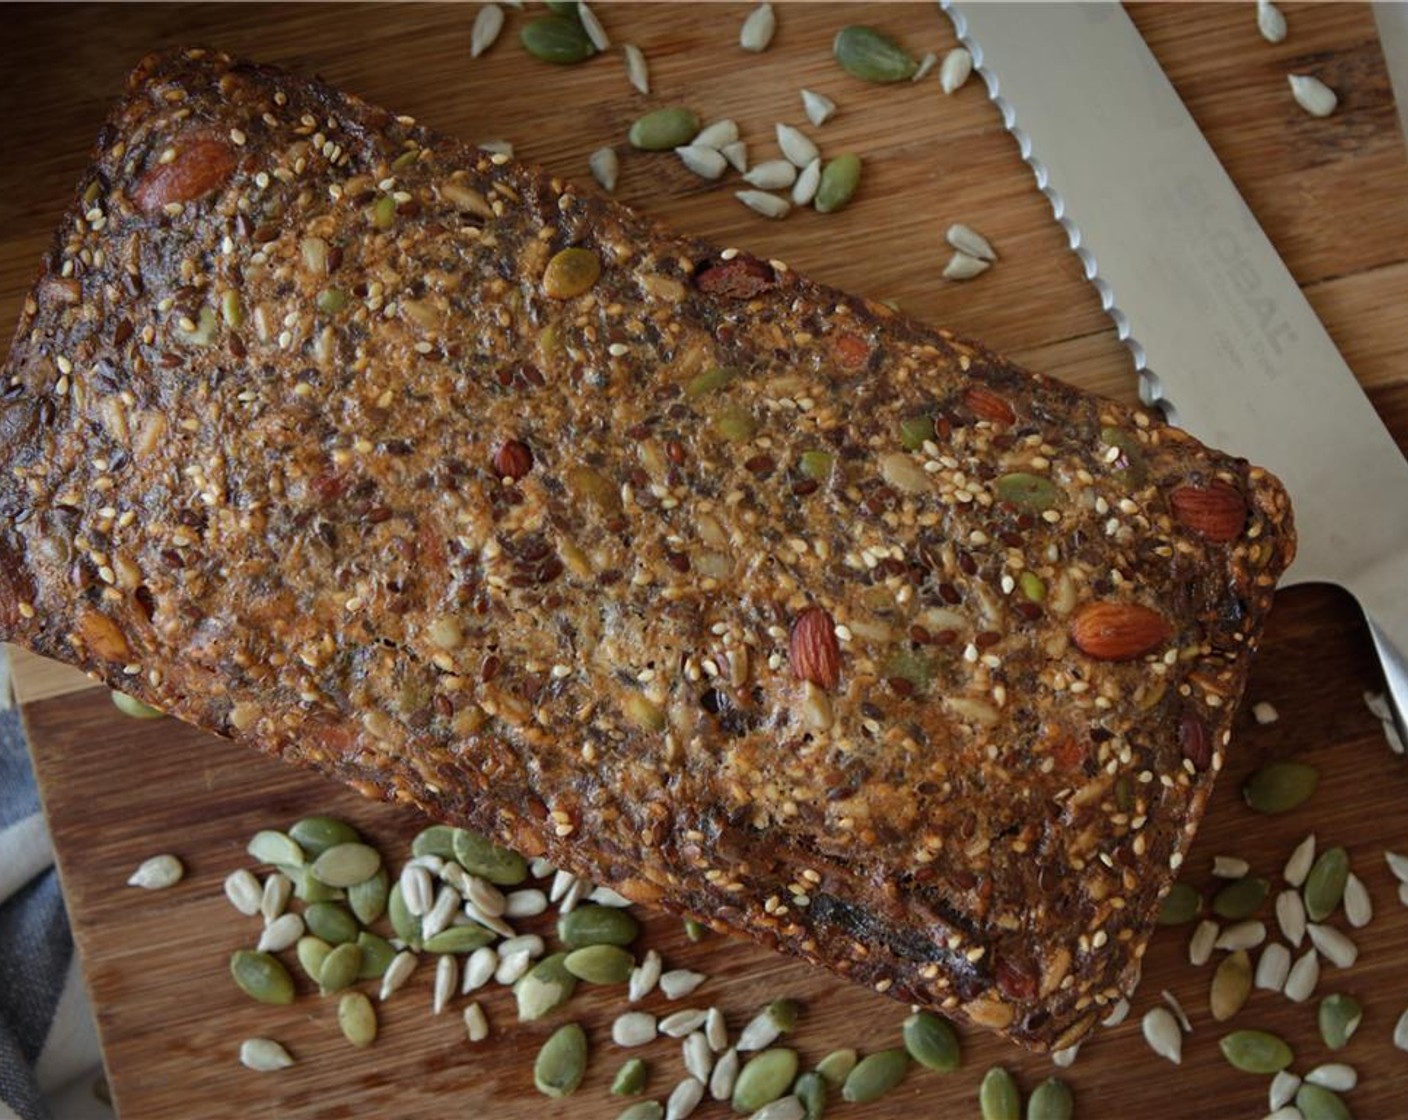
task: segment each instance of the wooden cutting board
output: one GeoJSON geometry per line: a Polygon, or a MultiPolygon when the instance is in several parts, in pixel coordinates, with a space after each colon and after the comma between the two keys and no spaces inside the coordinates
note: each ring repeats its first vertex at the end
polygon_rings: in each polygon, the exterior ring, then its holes
{"type": "MultiPolygon", "coordinates": [[[[468,58],[472,6],[97,6],[8,8],[8,77],[1,94],[0,317],[11,322],[97,127],[127,68],[152,46],[202,42],[321,75],[463,138],[513,140],[520,155],[581,181],[592,149],[615,141],[623,156],[619,197],[679,226],[789,262],[793,267],[983,339],[1033,367],[1126,400],[1135,393],[1129,361],[978,82],[945,99],[935,82],[879,88],[851,80],[830,61],[829,42],[840,25],[863,21],[891,30],[918,53],[952,47],[952,31],[932,5],[782,5],[772,50],[757,58],[736,47],[745,5],[602,5],[598,10],[613,38],[645,49],[656,93],[645,98],[630,90],[618,53],[572,68],[552,68],[524,56],[515,39],[526,15],[510,12],[504,39],[482,60],[468,58]],[[827,155],[854,149],[867,160],[863,190],[845,213],[768,222],[741,208],[726,185],[698,181],[671,157],[628,153],[620,138],[644,108],[685,102],[706,118],[737,118],[755,160],[773,155],[772,122],[804,123],[797,91],[805,85],[837,100],[838,116],[814,133],[827,155]],[[943,282],[943,229],[960,219],[988,234],[1003,258],[988,274],[966,285],[943,282]]],[[[517,1025],[506,990],[485,997],[493,1038],[477,1047],[466,1043],[458,1012],[431,1017],[428,967],[382,1010],[382,1037],[371,1051],[351,1051],[337,1033],[334,1004],[305,991],[291,1008],[254,1006],[230,985],[227,955],[257,938],[257,921],[237,916],[219,893],[251,833],[316,811],[344,815],[399,860],[421,820],[184,727],[118,718],[104,693],[28,659],[18,668],[35,758],[117,1104],[126,1118],[432,1116],[532,1117],[569,1114],[532,1091],[531,1057],[554,1024],[576,1017],[592,1034],[593,1062],[569,1115],[613,1118],[623,1105],[605,1091],[625,1055],[608,1041],[619,994],[586,991],[549,1025],[517,1025]],[[151,895],[122,885],[138,861],[167,849],[183,857],[190,873],[175,890],[151,895]],[[300,1059],[293,1071],[259,1076],[237,1065],[238,1041],[255,1033],[280,1038],[300,1059]]],[[[1369,9],[1339,5],[1287,7],[1292,34],[1277,48],[1261,42],[1248,4],[1139,6],[1134,18],[1402,444],[1408,437],[1408,165],[1369,9]],[[1307,118],[1288,97],[1286,73],[1316,72],[1340,92],[1341,110],[1327,121],[1307,118]]],[[[1361,619],[1347,596],[1319,587],[1283,592],[1249,693],[1279,709],[1280,721],[1260,727],[1244,716],[1186,878],[1208,889],[1213,854],[1238,854],[1276,883],[1284,857],[1307,831],[1348,848],[1377,905],[1352,971],[1327,970],[1318,994],[1348,990],[1366,1004],[1365,1025],[1341,1058],[1358,1067],[1362,1085],[1347,1098],[1361,1119],[1401,1113],[1408,1098],[1408,1062],[1388,1039],[1408,1000],[1408,917],[1381,857],[1386,846],[1408,850],[1408,769],[1390,754],[1360,695],[1379,679],[1361,619]],[[1260,818],[1239,803],[1240,780],[1263,759],[1294,754],[1321,767],[1322,786],[1310,803],[1284,818],[1260,818]]],[[[1221,1059],[1205,996],[1212,970],[1186,964],[1186,927],[1155,936],[1131,1020],[1087,1043],[1067,1078],[1082,1116],[1256,1116],[1266,1112],[1266,1078],[1235,1073],[1221,1059]],[[1178,994],[1194,1025],[1179,1069],[1153,1056],[1139,1039],[1138,1019],[1164,988],[1178,994]]],[[[904,1007],[753,947],[712,936],[691,945],[673,918],[649,917],[643,943],[712,978],[688,1003],[721,1005],[735,1032],[767,998],[792,994],[806,1005],[794,1042],[809,1063],[843,1044],[873,1050],[896,1044],[904,1007]]],[[[970,1030],[962,1070],[946,1077],[918,1070],[879,1105],[834,1107],[834,1116],[971,1115],[982,1071],[1003,1062],[1028,1090],[1053,1071],[1050,1062],[970,1030]]],[[[1330,1059],[1316,1037],[1314,1007],[1257,991],[1234,1025],[1277,1030],[1296,1046],[1298,1072],[1330,1059]]],[[[677,1046],[662,1040],[648,1048],[652,1094],[662,1100],[683,1072],[677,1046]]],[[[657,993],[646,1009],[670,1008],[657,993]]]]}

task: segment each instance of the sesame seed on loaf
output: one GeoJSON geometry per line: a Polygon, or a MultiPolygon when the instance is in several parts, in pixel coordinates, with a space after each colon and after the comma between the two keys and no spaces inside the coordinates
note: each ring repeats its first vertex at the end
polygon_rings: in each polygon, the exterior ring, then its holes
{"type": "Polygon", "coordinates": [[[974,345],[761,260],[676,235],[620,206],[309,80],[200,50],[146,58],[109,121],[18,325],[0,401],[0,633],[202,727],[464,825],[644,901],[744,934],[898,998],[990,1027],[1036,1049],[1068,1047],[1135,983],[1154,919],[1204,808],[1278,578],[1295,550],[1289,503],[1274,477],[1140,412],[1026,372],[974,345]]]}

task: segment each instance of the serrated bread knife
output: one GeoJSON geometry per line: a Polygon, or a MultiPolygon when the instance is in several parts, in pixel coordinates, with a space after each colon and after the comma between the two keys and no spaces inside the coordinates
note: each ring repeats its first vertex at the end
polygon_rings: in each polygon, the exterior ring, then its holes
{"type": "Polygon", "coordinates": [[[1128,16],[1117,4],[942,2],[1060,222],[1141,371],[1141,396],[1209,445],[1233,450],[1279,475],[1291,496],[1299,538],[1298,556],[1284,582],[1331,582],[1351,590],[1364,610],[1383,667],[1400,735],[1408,730],[1408,466],[1347,365],[1128,16]]]}

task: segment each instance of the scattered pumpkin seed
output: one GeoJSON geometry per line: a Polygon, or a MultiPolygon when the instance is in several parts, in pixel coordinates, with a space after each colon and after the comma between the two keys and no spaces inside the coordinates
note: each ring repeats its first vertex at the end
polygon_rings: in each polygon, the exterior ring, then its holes
{"type": "Polygon", "coordinates": [[[281,961],[268,953],[255,950],[237,950],[230,957],[230,970],[235,983],[245,994],[260,1002],[272,1004],[290,1004],[294,997],[294,987],[292,978],[281,961]]]}
{"type": "Polygon", "coordinates": [[[1345,848],[1337,846],[1322,853],[1315,861],[1306,879],[1302,892],[1307,914],[1311,921],[1320,922],[1330,915],[1340,904],[1349,872],[1349,858],[1345,848]]]}
{"type": "Polygon", "coordinates": [[[956,1033],[948,1022],[933,1013],[922,1011],[913,1014],[904,1020],[902,1034],[905,1049],[912,1058],[927,1068],[941,1072],[951,1072],[961,1065],[961,1053],[956,1033]]]}
{"type": "Polygon", "coordinates": [[[184,867],[178,858],[170,854],[162,854],[145,859],[127,880],[127,885],[149,890],[157,890],[168,889],[180,881],[184,874],[184,867]]]}
{"type": "Polygon", "coordinates": [[[904,1079],[909,1067],[909,1056],[904,1049],[888,1049],[868,1055],[859,1061],[846,1078],[842,1088],[842,1099],[848,1102],[859,1103],[871,1102],[879,1099],[894,1088],[904,1079]]]}
{"type": "Polygon", "coordinates": [[[596,252],[580,246],[564,248],[554,255],[548,262],[543,278],[543,288],[546,295],[553,299],[566,300],[583,295],[593,287],[601,275],[602,268],[600,258],[596,252]]]}
{"type": "Polygon", "coordinates": [[[374,847],[358,842],[335,844],[315,858],[310,869],[314,878],[328,886],[336,888],[346,888],[365,881],[373,876],[381,867],[381,856],[374,847]]]}
{"type": "Polygon", "coordinates": [[[375,933],[365,930],[359,933],[356,944],[361,951],[361,966],[357,975],[357,980],[375,980],[383,977],[396,955],[396,951],[386,939],[375,933]]]}
{"type": "Polygon", "coordinates": [[[1247,805],[1254,810],[1266,814],[1277,814],[1289,811],[1304,803],[1313,795],[1318,785],[1319,774],[1315,767],[1305,763],[1292,761],[1278,761],[1265,765],[1256,771],[1245,781],[1242,792],[1247,805]]]}
{"type": "Polygon", "coordinates": [[[770,1003],[747,1024],[739,1035],[737,1049],[742,1052],[761,1050],[767,1047],[781,1035],[793,1029],[795,1025],[798,1008],[796,1002],[789,999],[780,999],[770,1003]]]}
{"type": "Polygon", "coordinates": [[[1026,1113],[1027,1120],[1071,1120],[1074,1109],[1074,1101],[1070,1088],[1058,1078],[1052,1077],[1039,1084],[1029,1097],[1026,1113]]]}
{"type": "Polygon", "coordinates": [[[457,830],[450,826],[437,824],[427,827],[417,834],[412,843],[412,855],[417,858],[432,855],[445,859],[454,859],[453,837],[457,830]]]}
{"type": "Polygon", "coordinates": [[[1327,1088],[1306,1082],[1301,1085],[1295,1096],[1295,1105],[1304,1120],[1352,1120],[1352,1115],[1348,1107],[1338,1095],[1327,1088]]]}
{"type": "Polygon", "coordinates": [[[590,38],[577,19],[558,15],[551,15],[528,21],[520,31],[520,41],[529,54],[543,61],[555,64],[566,65],[579,63],[594,55],[595,49],[590,38]]]}
{"type": "MultiPolygon", "coordinates": [[[[1202,899],[1198,892],[1187,883],[1175,883],[1162,901],[1157,921],[1160,926],[1169,926],[1185,924],[1193,919],[1201,911],[1202,899]]],[[[1024,572],[1024,576],[1032,573],[1024,572]]]]}
{"type": "Polygon", "coordinates": [[[832,1088],[840,1088],[859,1060],[856,1049],[845,1048],[833,1051],[825,1056],[817,1065],[817,1070],[832,1088]]]}
{"type": "Polygon", "coordinates": [[[970,52],[966,48],[959,47],[951,50],[944,56],[939,75],[941,87],[946,95],[951,95],[964,85],[972,74],[973,62],[970,52]]]}
{"type": "MultiPolygon", "coordinates": [[[[523,1022],[534,1021],[549,1014],[566,1003],[574,992],[578,980],[564,968],[567,954],[558,952],[550,955],[537,962],[514,986],[519,1020],[523,1022]]],[[[654,1038],[654,1018],[651,1017],[651,1037],[654,1038]]]]}
{"type": "Polygon", "coordinates": [[[349,302],[349,296],[345,290],[337,287],[329,287],[320,291],[315,299],[315,305],[317,309],[325,314],[333,315],[345,310],[349,302]]]}
{"type": "Polygon", "coordinates": [[[618,1115],[617,1120],[663,1120],[665,1114],[664,1107],[657,1101],[650,1100],[635,1103],[629,1106],[618,1115]]]}
{"type": "Polygon", "coordinates": [[[282,1045],[273,1040],[265,1038],[250,1038],[243,1041],[240,1048],[240,1060],[242,1065],[257,1072],[272,1072],[288,1068],[294,1064],[294,1059],[282,1045]]]}
{"type": "Polygon", "coordinates": [[[1294,1059],[1293,1052],[1287,1043],[1276,1035],[1260,1030],[1245,1029],[1232,1032],[1221,1039],[1219,1046],[1228,1063],[1242,1072],[1270,1075],[1288,1067],[1294,1059]]]}
{"type": "Polygon", "coordinates": [[[979,1101],[982,1120],[1021,1120],[1021,1102],[1019,1090],[1014,1078],[1003,1066],[993,1066],[985,1075],[979,1090],[979,1101]]]}
{"type": "Polygon", "coordinates": [[[424,943],[424,951],[437,954],[446,954],[469,953],[487,945],[494,940],[494,932],[477,925],[450,926],[426,939],[424,943]]]}
{"type": "Polygon", "coordinates": [[[315,859],[329,849],[339,844],[360,842],[361,838],[355,828],[339,819],[328,816],[312,816],[298,820],[289,830],[289,837],[296,842],[307,855],[315,859]]]}
{"type": "Polygon", "coordinates": [[[304,865],[306,858],[302,848],[287,835],[275,830],[261,830],[252,837],[246,848],[247,853],[257,862],[263,864],[270,864],[282,867],[298,867],[304,865]]]}
{"type": "Polygon", "coordinates": [[[575,950],[567,955],[563,965],[567,971],[581,980],[596,984],[619,984],[627,981],[635,964],[635,958],[631,953],[615,945],[605,944],[594,944],[575,950]]]}
{"type": "Polygon", "coordinates": [[[358,979],[362,964],[362,951],[359,945],[354,942],[347,942],[333,948],[324,961],[318,975],[318,980],[321,994],[325,995],[345,989],[358,979]]]}
{"type": "Polygon", "coordinates": [[[540,1049],[534,1064],[534,1083],[539,1093],[552,1098],[560,1098],[571,1094],[580,1084],[585,1074],[587,1055],[587,1037],[580,1024],[572,1023],[559,1028],[540,1049]]]}
{"type": "Polygon", "coordinates": [[[634,1096],[644,1091],[648,1080],[648,1067],[642,1058],[631,1058],[623,1065],[613,1080],[610,1091],[615,1096],[634,1096]]]}
{"type": "Polygon", "coordinates": [[[358,926],[356,920],[346,908],[338,903],[322,902],[307,906],[304,912],[304,920],[310,932],[333,945],[356,941],[358,926]]]}
{"type": "Polygon", "coordinates": [[[1231,882],[1216,893],[1213,899],[1212,908],[1217,915],[1228,920],[1239,921],[1248,918],[1260,908],[1270,891],[1270,882],[1264,878],[1249,876],[1231,882]]]}
{"type": "Polygon", "coordinates": [[[272,922],[285,912],[292,892],[292,881],[281,872],[273,872],[265,879],[260,895],[259,910],[266,923],[272,922]]]}
{"type": "Polygon", "coordinates": [[[423,943],[422,927],[419,918],[412,914],[406,903],[400,882],[391,885],[388,897],[387,914],[396,936],[414,950],[419,950],[423,943]]]}
{"type": "Polygon", "coordinates": [[[1317,1017],[1320,1034],[1327,1048],[1334,1050],[1342,1049],[1354,1035],[1362,1020],[1363,1008],[1353,996],[1343,993],[1334,993],[1322,999],[1319,1005],[1317,1017]]]}
{"type": "Polygon", "coordinates": [[[371,925],[386,912],[390,886],[388,871],[383,867],[367,879],[348,888],[346,900],[355,917],[364,925],[371,925]]]}
{"type": "Polygon", "coordinates": [[[629,129],[628,140],[634,148],[646,151],[669,151],[688,144],[700,130],[700,123],[696,114],[684,107],[673,106],[655,110],[637,119],[629,129]]]}
{"type": "Polygon", "coordinates": [[[558,920],[558,938],[571,950],[591,945],[629,946],[639,935],[639,924],[629,912],[616,908],[590,904],[575,909],[558,920]]]}
{"type": "Polygon", "coordinates": [[[339,1025],[345,1038],[355,1047],[368,1047],[375,1041],[378,1026],[376,1013],[373,1005],[366,995],[360,992],[346,992],[339,1001],[338,1016],[339,1025]]]}
{"type": "Polygon", "coordinates": [[[295,947],[296,957],[303,971],[313,983],[317,984],[324,963],[332,950],[332,946],[321,938],[311,935],[306,935],[298,939],[295,947]]]}
{"type": "Polygon", "coordinates": [[[859,186],[862,164],[860,158],[852,153],[847,153],[825,162],[814,201],[814,207],[818,213],[830,213],[840,210],[849,203],[859,186]]]}
{"type": "Polygon", "coordinates": [[[772,4],[764,2],[750,12],[743,23],[740,32],[740,46],[746,51],[758,53],[766,50],[772,40],[776,27],[776,19],[772,4]]]}
{"type": "Polygon", "coordinates": [[[112,690],[111,695],[112,702],[123,714],[133,718],[142,719],[159,719],[165,717],[165,713],[123,692],[112,690]]]}
{"type": "Polygon", "coordinates": [[[470,830],[458,829],[453,832],[452,842],[454,859],[470,874],[479,876],[498,886],[516,886],[527,877],[527,864],[523,857],[512,850],[495,845],[487,838],[470,830]]]}
{"type": "Polygon", "coordinates": [[[796,1076],[799,1056],[793,1049],[775,1048],[762,1051],[749,1060],[741,1069],[736,1080],[731,1100],[735,1112],[752,1113],[785,1094],[796,1076]]]}
{"type": "Polygon", "coordinates": [[[918,68],[918,63],[905,49],[890,36],[872,27],[861,25],[851,25],[842,29],[834,39],[833,52],[837,60],[848,73],[862,80],[879,83],[891,83],[910,79],[918,68]]]}
{"type": "Polygon", "coordinates": [[[378,197],[371,207],[369,213],[370,221],[374,228],[381,230],[389,230],[395,222],[397,202],[389,194],[378,197]]]}
{"type": "Polygon", "coordinates": [[[1210,990],[1210,1008],[1213,1019],[1219,1022],[1228,1020],[1245,1005],[1252,988],[1252,970],[1247,950],[1238,950],[1224,958],[1219,964],[1214,974],[1210,990]]]}
{"type": "Polygon", "coordinates": [[[1040,513],[1055,505],[1060,495],[1058,489],[1049,479],[1023,472],[1017,472],[1000,476],[993,485],[999,499],[1027,512],[1040,513]]]}

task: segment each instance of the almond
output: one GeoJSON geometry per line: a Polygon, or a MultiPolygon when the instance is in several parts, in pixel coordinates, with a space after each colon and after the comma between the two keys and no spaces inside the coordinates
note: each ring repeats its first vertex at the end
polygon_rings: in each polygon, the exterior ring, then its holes
{"type": "Polygon", "coordinates": [[[1095,602],[1078,609],[1072,624],[1071,635],[1076,645],[1087,655],[1102,660],[1129,660],[1148,652],[1167,640],[1170,634],[1170,627],[1160,614],[1151,609],[1135,603],[1095,602]]]}
{"type": "Polygon", "coordinates": [[[840,666],[840,651],[831,615],[822,607],[809,607],[799,614],[793,624],[790,637],[789,656],[794,676],[827,689],[834,689],[839,682],[840,666]]]}
{"type": "Polygon", "coordinates": [[[170,203],[186,203],[200,198],[223,185],[229,178],[237,165],[237,156],[232,147],[222,141],[209,138],[200,138],[176,142],[176,156],[169,162],[155,165],[144,174],[133,192],[134,201],[146,213],[157,212],[170,203]]]}
{"type": "Polygon", "coordinates": [[[1204,538],[1215,543],[1225,543],[1236,539],[1244,528],[1247,516],[1246,502],[1240,491],[1225,482],[1215,481],[1207,486],[1182,485],[1171,492],[1170,499],[1174,514],[1178,521],[1204,538]]]}
{"type": "Polygon", "coordinates": [[[499,446],[494,456],[493,463],[496,474],[501,478],[507,478],[516,481],[527,475],[533,466],[533,458],[530,448],[524,443],[516,439],[509,439],[499,446]]]}
{"type": "Polygon", "coordinates": [[[979,417],[997,424],[1010,425],[1016,421],[1015,412],[1005,398],[984,386],[974,385],[967,390],[964,397],[965,404],[979,417]]]}

